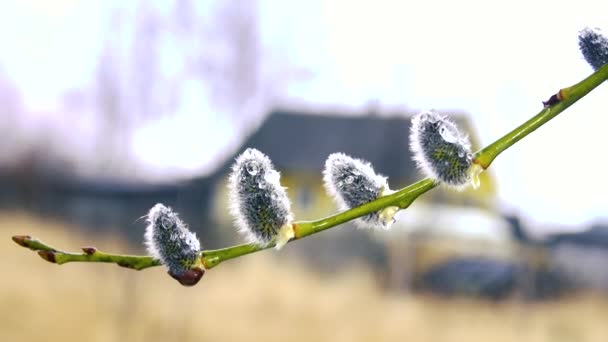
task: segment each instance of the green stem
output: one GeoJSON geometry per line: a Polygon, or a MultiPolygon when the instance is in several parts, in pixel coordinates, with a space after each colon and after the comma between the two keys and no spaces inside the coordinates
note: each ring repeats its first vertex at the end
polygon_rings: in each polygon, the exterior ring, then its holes
{"type": "Polygon", "coordinates": [[[22,246],[38,252],[41,258],[53,263],[60,264],[71,262],[93,262],[114,263],[120,266],[137,270],[141,270],[147,268],[160,265],[160,262],[149,256],[123,255],[117,254],[111,254],[102,252],[93,247],[82,247],[83,253],[72,253],[59,250],[46,244],[41,241],[29,236],[12,236],[13,241],[22,246]]]}
{"type": "Polygon", "coordinates": [[[488,168],[496,157],[505,150],[555,117],[594,89],[608,79],[608,63],[591,75],[577,84],[567,88],[561,89],[557,95],[560,100],[554,105],[545,108],[539,113],[524,123],[495,142],[484,148],[476,154],[477,161],[484,169],[488,168]]]}
{"type": "MultiPolygon", "coordinates": [[[[608,65],[604,65],[594,73],[577,84],[560,90],[558,94],[558,102],[545,108],[535,116],[493,143],[479,151],[475,155],[475,162],[480,165],[483,169],[487,169],[498,155],[511,146],[546,123],[608,79],[608,65]]],[[[315,221],[294,221],[295,239],[299,239],[331,228],[365,215],[390,207],[406,208],[421,195],[437,186],[432,179],[424,179],[387,196],[383,196],[373,201],[355,208],[315,221]]],[[[160,265],[158,261],[149,256],[135,256],[103,253],[92,248],[84,248],[82,254],[60,251],[28,236],[14,236],[13,240],[20,245],[36,251],[46,260],[60,264],[71,262],[98,262],[115,263],[121,266],[138,270],[160,265]]],[[[200,260],[206,269],[212,268],[224,261],[274,247],[274,242],[266,246],[258,246],[250,244],[243,244],[220,249],[200,251],[200,260]]]]}
{"type": "MultiPolygon", "coordinates": [[[[396,206],[402,209],[406,208],[420,195],[435,187],[436,183],[430,179],[425,179],[420,181],[389,195],[381,197],[373,201],[352,209],[315,221],[297,221],[293,223],[296,235],[294,240],[300,239],[350,221],[357,218],[392,206],[396,206]]],[[[274,242],[266,246],[260,246],[249,244],[245,244],[214,250],[210,250],[201,252],[201,260],[206,269],[212,268],[224,261],[266,249],[274,247],[274,242]]]]}

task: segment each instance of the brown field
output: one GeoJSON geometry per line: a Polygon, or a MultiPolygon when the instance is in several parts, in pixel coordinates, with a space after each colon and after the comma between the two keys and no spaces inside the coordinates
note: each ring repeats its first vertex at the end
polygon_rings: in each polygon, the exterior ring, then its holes
{"type": "Polygon", "coordinates": [[[103,250],[128,251],[129,247],[110,238],[75,236],[69,234],[69,228],[20,215],[0,215],[0,256],[2,271],[0,286],[0,341],[230,341],[253,340],[276,341],[490,341],[608,341],[608,299],[590,295],[555,302],[528,304],[513,301],[497,304],[467,300],[443,300],[434,298],[383,293],[375,284],[371,272],[363,267],[353,268],[331,276],[321,275],[293,260],[279,260],[264,252],[227,263],[209,271],[197,286],[186,289],[166,275],[163,269],[156,268],[139,272],[122,269],[114,265],[88,264],[70,264],[59,266],[46,263],[35,254],[16,245],[10,239],[11,235],[28,233],[61,247],[72,249],[93,244],[103,250]]]}

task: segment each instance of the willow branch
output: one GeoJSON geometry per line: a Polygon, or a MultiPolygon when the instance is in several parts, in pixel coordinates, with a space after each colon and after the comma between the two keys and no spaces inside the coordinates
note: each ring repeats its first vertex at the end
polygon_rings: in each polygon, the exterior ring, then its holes
{"type": "MultiPolygon", "coordinates": [[[[487,169],[498,155],[532,132],[548,122],[608,79],[608,64],[600,68],[594,73],[580,82],[570,87],[564,88],[544,103],[545,107],[536,115],[521,125],[486,147],[475,153],[474,163],[478,165],[483,169],[487,169]]],[[[405,209],[420,196],[437,186],[437,182],[427,178],[389,195],[381,197],[371,202],[365,204],[316,221],[298,221],[294,222],[295,237],[292,241],[320,232],[388,207],[397,207],[401,209],[405,209]]],[[[28,236],[14,236],[13,240],[20,245],[38,252],[45,260],[59,264],[71,262],[96,262],[115,263],[121,266],[138,270],[160,265],[158,261],[149,256],[139,256],[112,254],[101,252],[91,247],[83,248],[83,253],[72,253],[61,251],[28,236]]],[[[220,249],[201,251],[199,256],[201,264],[207,269],[212,268],[225,261],[270,248],[274,247],[274,242],[264,246],[260,246],[249,244],[242,244],[220,249]]]]}

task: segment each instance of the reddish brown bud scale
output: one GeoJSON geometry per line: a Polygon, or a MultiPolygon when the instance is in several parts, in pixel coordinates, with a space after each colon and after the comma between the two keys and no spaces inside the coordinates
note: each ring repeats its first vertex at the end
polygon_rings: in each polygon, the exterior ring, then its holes
{"type": "Polygon", "coordinates": [[[12,236],[12,240],[19,245],[23,247],[29,247],[27,241],[28,243],[31,239],[31,236],[27,235],[15,235],[17,236],[12,236]]]}
{"type": "Polygon", "coordinates": [[[83,252],[88,255],[92,255],[96,253],[97,251],[98,250],[94,247],[82,247],[83,252]]]}
{"type": "Polygon", "coordinates": [[[188,270],[180,274],[173,273],[169,270],[167,273],[173,278],[177,280],[181,285],[189,287],[197,284],[205,273],[203,269],[197,267],[188,270]]]}
{"type": "Polygon", "coordinates": [[[564,89],[560,89],[557,93],[551,96],[547,101],[543,101],[544,108],[545,107],[549,107],[559,103],[565,99],[566,97],[566,90],[564,89]]]}
{"type": "Polygon", "coordinates": [[[42,251],[38,251],[38,255],[43,259],[47,261],[52,263],[56,263],[55,254],[56,253],[51,251],[45,250],[40,250],[42,251]]]}

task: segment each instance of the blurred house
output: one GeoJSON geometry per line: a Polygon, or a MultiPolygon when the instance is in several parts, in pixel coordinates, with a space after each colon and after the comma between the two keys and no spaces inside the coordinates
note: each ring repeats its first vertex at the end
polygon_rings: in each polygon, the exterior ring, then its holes
{"type": "MultiPolygon", "coordinates": [[[[101,179],[85,180],[63,174],[59,168],[38,167],[34,157],[19,170],[0,178],[3,191],[0,197],[1,207],[17,207],[48,217],[71,222],[90,229],[112,229],[139,243],[143,225],[138,219],[157,202],[162,202],[174,208],[202,238],[207,248],[214,248],[241,241],[233,226],[227,207],[226,180],[234,158],[245,148],[254,147],[268,155],[282,175],[282,183],[287,186],[296,218],[303,220],[315,219],[337,213],[335,205],[323,188],[321,172],[328,154],[342,152],[371,162],[377,172],[387,176],[392,189],[399,189],[422,178],[411,158],[408,137],[411,113],[380,113],[307,112],[283,109],[272,112],[258,130],[244,141],[238,151],[210,176],[164,185],[121,183],[101,179]]],[[[292,254],[317,266],[320,270],[331,271],[350,263],[368,263],[373,266],[382,282],[392,288],[419,288],[441,293],[483,295],[489,291],[496,297],[502,297],[521,284],[516,280],[528,266],[537,271],[537,265],[547,265],[544,251],[531,253],[532,257],[521,260],[521,241],[514,239],[510,225],[494,209],[495,184],[490,173],[484,173],[480,190],[456,192],[440,187],[422,196],[407,210],[400,212],[396,223],[390,231],[371,233],[345,224],[343,229],[334,229],[290,245],[281,255],[292,254]]],[[[465,115],[457,112],[454,117],[461,128],[469,132],[474,147],[477,140],[465,115]]]]}
{"type": "MultiPolygon", "coordinates": [[[[312,113],[284,109],[273,112],[257,131],[244,142],[235,157],[246,148],[253,147],[267,154],[281,173],[281,181],[287,187],[296,219],[310,220],[328,216],[337,212],[336,206],[323,187],[321,173],[328,154],[340,152],[369,161],[377,172],[388,177],[391,188],[398,189],[415,182],[423,177],[417,169],[409,151],[409,130],[411,113],[406,112],[352,116],[339,112],[318,112],[312,113]]],[[[337,229],[297,242],[286,249],[285,253],[295,253],[299,256],[330,271],[349,262],[364,260],[374,265],[383,281],[396,283],[402,280],[401,274],[411,260],[403,252],[407,243],[394,237],[394,229],[374,235],[354,228],[351,224],[345,224],[349,229],[337,229]]],[[[416,201],[414,206],[436,206],[437,213],[427,212],[429,217],[437,217],[439,212],[446,213],[445,208],[451,209],[452,217],[458,219],[458,210],[466,210],[490,217],[497,217],[493,207],[495,191],[495,184],[490,173],[484,173],[482,181],[484,186],[477,191],[453,192],[441,187],[424,195],[416,201]]],[[[226,180],[233,157],[218,172],[216,190],[213,208],[213,218],[220,226],[231,227],[232,221],[226,209],[227,201],[226,180]]],[[[496,227],[480,226],[494,220],[490,219],[482,222],[468,222],[477,225],[475,229],[488,231],[489,235],[504,236],[509,239],[505,224],[496,227]],[[491,233],[502,228],[503,233],[491,233]]],[[[442,253],[440,245],[428,239],[419,239],[417,248],[427,250],[429,255],[438,255],[442,253]]],[[[465,115],[457,112],[454,116],[460,127],[469,132],[474,146],[477,140],[465,115]]],[[[493,246],[479,245],[480,253],[498,250],[493,246]]],[[[469,254],[477,253],[472,246],[464,244],[469,254]]],[[[226,228],[225,233],[234,236],[234,229],[226,228]]],[[[452,241],[454,246],[459,246],[461,239],[452,241]]],[[[425,262],[427,258],[419,258],[421,268],[425,262]]],[[[425,228],[432,226],[433,222],[426,222],[425,228]]],[[[405,211],[404,215],[410,212],[411,208],[405,211]]],[[[455,256],[448,253],[446,257],[455,256]]]]}
{"type": "MultiPolygon", "coordinates": [[[[60,161],[49,162],[40,151],[24,155],[18,165],[0,170],[0,209],[24,211],[62,222],[69,222],[85,229],[111,231],[139,244],[144,224],[140,219],[158,201],[173,207],[201,238],[207,248],[216,248],[240,241],[227,210],[226,181],[234,158],[245,148],[254,147],[268,155],[282,175],[282,183],[287,186],[296,219],[311,220],[334,214],[337,209],[323,187],[321,174],[327,155],[342,152],[371,162],[377,172],[387,176],[392,189],[399,189],[422,178],[410,156],[408,139],[410,113],[379,113],[306,112],[291,110],[276,110],[211,176],[164,184],[126,183],[108,179],[83,179],[74,174],[71,166],[60,161]]],[[[398,213],[397,221],[389,231],[373,232],[357,229],[350,224],[302,240],[289,246],[280,254],[295,256],[312,264],[319,270],[330,272],[351,263],[367,263],[373,267],[382,283],[388,288],[426,291],[448,296],[463,295],[502,299],[519,293],[528,298],[550,298],[574,289],[608,290],[608,272],[604,266],[608,263],[608,227],[600,225],[579,233],[557,234],[542,240],[531,238],[516,217],[503,218],[494,207],[495,184],[490,173],[484,173],[480,190],[457,192],[440,187],[420,197],[408,209],[398,213]]],[[[465,115],[455,114],[457,123],[469,132],[474,146],[477,141],[465,115]]]]}
{"type": "MultiPolygon", "coordinates": [[[[268,155],[281,174],[281,182],[289,188],[288,192],[292,200],[294,212],[298,218],[311,219],[335,213],[335,205],[326,194],[322,184],[322,172],[326,158],[331,153],[340,152],[369,161],[377,172],[388,177],[391,188],[398,189],[419,180],[423,177],[418,171],[409,151],[409,130],[411,113],[404,112],[382,115],[351,115],[367,113],[313,112],[315,113],[283,109],[274,111],[254,134],[245,141],[234,157],[249,147],[255,148],[268,155]]],[[[490,210],[495,193],[494,182],[487,172],[482,175],[485,186],[479,191],[467,191],[456,193],[442,189],[428,193],[420,200],[446,203],[468,207],[481,207],[490,210]]],[[[226,202],[226,188],[224,183],[218,183],[215,215],[223,222],[229,222],[227,212],[223,209],[226,202]]],[[[470,126],[465,116],[461,113],[455,113],[456,121],[465,130],[470,132],[470,126]]],[[[226,178],[234,158],[230,158],[217,173],[226,178]]],[[[475,146],[475,133],[471,136],[475,146]]]]}

